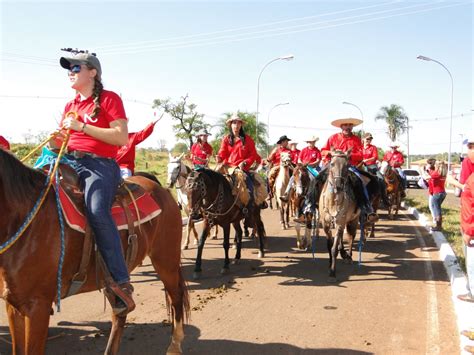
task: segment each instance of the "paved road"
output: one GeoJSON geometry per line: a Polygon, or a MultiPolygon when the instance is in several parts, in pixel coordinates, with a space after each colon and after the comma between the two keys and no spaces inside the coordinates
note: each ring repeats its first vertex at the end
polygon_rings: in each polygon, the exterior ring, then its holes
{"type": "MultiPolygon", "coordinates": [[[[384,218],[379,222],[376,238],[368,242],[364,249],[362,266],[338,263],[338,284],[327,284],[327,256],[324,237],[317,240],[316,261],[312,261],[311,254],[295,250],[294,230],[280,231],[276,211],[265,210],[264,215],[268,236],[269,250],[265,259],[258,259],[255,241],[245,240],[242,263],[232,266],[230,275],[223,276],[218,273],[222,265],[221,240],[209,240],[204,252],[203,277],[199,282],[189,281],[193,311],[191,323],[186,326],[186,338],[183,344],[184,352],[190,354],[432,354],[459,354],[459,340],[450,297],[450,288],[442,263],[437,260],[435,244],[425,230],[403,213],[397,221],[390,221],[384,218]]],[[[51,319],[50,336],[63,335],[48,342],[47,354],[100,354],[105,347],[109,323],[109,309],[103,313],[103,296],[96,292],[64,300],[63,311],[51,319]]],[[[163,321],[167,318],[162,284],[153,274],[149,262],[137,269],[133,276],[138,309],[130,315],[122,346],[122,354],[163,354],[169,341],[170,327],[163,321]]],[[[192,248],[183,252],[183,266],[186,277],[191,278],[196,250],[192,248]]],[[[3,338],[8,339],[5,315],[2,308],[0,332],[3,338]]],[[[9,348],[0,341],[0,354],[9,353],[9,348]]]]}

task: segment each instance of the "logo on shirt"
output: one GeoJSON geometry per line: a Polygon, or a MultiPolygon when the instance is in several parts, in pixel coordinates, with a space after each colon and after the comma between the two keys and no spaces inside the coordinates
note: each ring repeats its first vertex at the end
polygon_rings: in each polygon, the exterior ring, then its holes
{"type": "Polygon", "coordinates": [[[89,114],[84,114],[84,121],[85,123],[90,122],[94,123],[98,121],[98,118],[93,118],[88,115],[89,114]]]}

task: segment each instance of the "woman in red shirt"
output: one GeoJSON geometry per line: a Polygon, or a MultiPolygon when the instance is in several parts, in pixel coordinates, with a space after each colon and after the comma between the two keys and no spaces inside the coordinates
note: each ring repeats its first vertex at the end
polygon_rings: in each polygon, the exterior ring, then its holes
{"type": "Polygon", "coordinates": [[[442,231],[442,214],[441,205],[446,197],[445,185],[447,172],[447,165],[442,161],[435,161],[433,168],[430,167],[427,171],[428,175],[425,179],[428,181],[429,199],[429,206],[435,225],[432,229],[432,231],[442,231]]]}
{"type": "Polygon", "coordinates": [[[74,52],[73,56],[60,58],[60,65],[68,71],[68,78],[76,94],[75,98],[66,105],[62,121],[62,128],[70,131],[70,138],[68,142],[68,157],[74,160],[73,166],[78,174],[80,185],[84,189],[85,205],[88,220],[94,233],[97,246],[114,281],[105,286],[117,296],[112,305],[115,315],[124,315],[130,312],[136,307],[132,297],[133,292],[120,241],[120,236],[110,211],[116,192],[121,181],[120,169],[115,159],[120,146],[127,144],[128,138],[127,120],[122,100],[119,95],[111,91],[104,90],[101,78],[101,65],[95,54],[84,52],[74,52]]]}
{"type": "Polygon", "coordinates": [[[212,156],[213,150],[207,141],[209,134],[206,130],[200,130],[196,135],[198,141],[192,145],[191,150],[191,159],[195,169],[207,167],[209,162],[209,158],[212,156]]]}

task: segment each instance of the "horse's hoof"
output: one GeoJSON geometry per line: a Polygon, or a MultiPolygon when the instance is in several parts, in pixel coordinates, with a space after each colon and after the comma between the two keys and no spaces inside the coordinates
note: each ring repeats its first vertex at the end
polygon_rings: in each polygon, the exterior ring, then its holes
{"type": "Polygon", "coordinates": [[[195,271],[193,274],[193,280],[199,280],[201,277],[202,272],[195,271]]]}
{"type": "Polygon", "coordinates": [[[217,240],[217,236],[213,236],[212,235],[211,240],[217,240]]]}
{"type": "Polygon", "coordinates": [[[233,262],[234,265],[239,265],[240,263],[240,259],[234,259],[233,262]]]}
{"type": "Polygon", "coordinates": [[[188,245],[183,245],[182,248],[182,250],[187,250],[188,249],[188,245]]]}
{"type": "Polygon", "coordinates": [[[224,268],[221,269],[220,273],[221,275],[225,275],[229,273],[229,268],[224,267],[224,268]]]}
{"type": "Polygon", "coordinates": [[[264,257],[264,253],[261,251],[259,251],[258,254],[258,258],[263,258],[264,257]]]}
{"type": "Polygon", "coordinates": [[[346,257],[343,259],[343,263],[346,264],[352,264],[353,262],[353,261],[351,257],[346,257]]]}
{"type": "Polygon", "coordinates": [[[329,276],[327,280],[328,283],[336,283],[337,281],[336,277],[332,276],[329,276]]]}

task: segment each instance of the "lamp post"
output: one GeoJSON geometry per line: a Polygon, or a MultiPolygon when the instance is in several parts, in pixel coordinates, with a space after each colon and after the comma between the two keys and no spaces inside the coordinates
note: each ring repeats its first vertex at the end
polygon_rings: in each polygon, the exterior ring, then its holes
{"type": "Polygon", "coordinates": [[[272,63],[276,61],[282,60],[289,61],[293,59],[294,59],[294,55],[290,54],[292,55],[281,56],[273,59],[266,63],[261,70],[258,77],[257,86],[257,100],[256,121],[256,137],[255,142],[257,145],[258,137],[258,133],[259,113],[259,99],[260,83],[260,79],[264,70],[272,63]]]}
{"type": "Polygon", "coordinates": [[[452,134],[452,127],[453,105],[453,91],[454,87],[453,78],[450,72],[446,66],[440,62],[434,59],[424,56],[420,55],[416,58],[418,59],[426,61],[432,61],[442,66],[448,73],[450,77],[451,81],[451,109],[450,120],[449,141],[448,162],[448,170],[450,173],[451,169],[451,156],[452,134]]]}
{"type": "MultiPolygon", "coordinates": [[[[356,107],[359,111],[360,112],[362,121],[363,121],[364,119],[362,111],[358,105],[357,107],[357,105],[350,102],[348,102],[345,101],[341,103],[343,104],[350,105],[356,107]]],[[[362,122],[362,131],[364,131],[364,123],[362,122]]]]}
{"type": "MultiPolygon", "coordinates": [[[[284,103],[280,103],[273,106],[270,110],[268,114],[267,121],[267,138],[268,142],[270,141],[269,138],[269,128],[270,116],[274,108],[275,109],[277,107],[290,104],[288,103],[290,102],[286,102],[284,103]]],[[[269,153],[268,147],[267,146],[267,156],[269,153]]]]}

